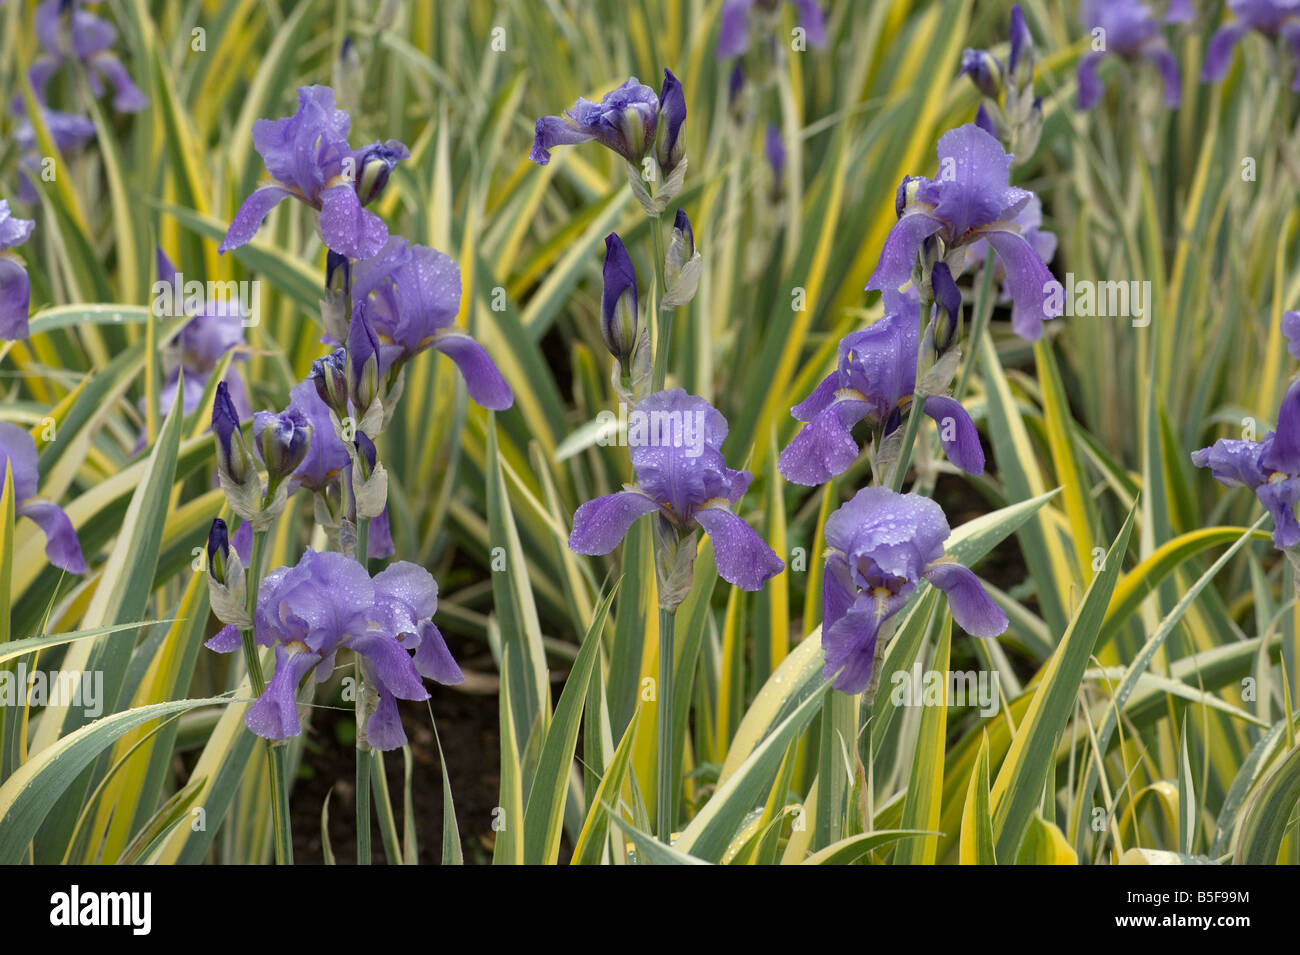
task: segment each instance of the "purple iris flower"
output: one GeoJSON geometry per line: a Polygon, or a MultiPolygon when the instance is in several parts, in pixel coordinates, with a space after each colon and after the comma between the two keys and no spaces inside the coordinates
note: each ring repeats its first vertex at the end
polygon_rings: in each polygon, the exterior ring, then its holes
{"type": "MultiPolygon", "coordinates": [[[[14,115],[23,117],[14,131],[14,142],[22,156],[19,163],[19,180],[18,199],[33,205],[40,199],[32,181],[42,178],[43,158],[38,151],[34,126],[26,114],[26,103],[22,97],[15,97],[11,108],[14,115]]],[[[41,106],[41,115],[59,153],[66,158],[80,152],[96,133],[93,122],[89,118],[41,106]]]]}
{"type": "Polygon", "coordinates": [[[46,538],[46,554],[52,565],[73,574],[83,574],[87,569],[76,532],[67,514],[53,502],[38,497],[38,456],[32,436],[24,429],[10,422],[0,422],[0,484],[7,466],[11,473],[17,517],[29,517],[40,527],[46,538]]]}
{"type": "Polygon", "coordinates": [[[1288,340],[1288,352],[1291,357],[1300,359],[1300,311],[1291,310],[1284,313],[1281,320],[1281,328],[1284,335],[1288,340]]]}
{"type": "Polygon", "coordinates": [[[618,493],[596,498],[579,506],[568,546],[578,554],[605,555],[615,548],[637,518],[654,512],[685,534],[698,525],[711,537],[718,574],[743,589],[754,590],[784,569],[784,563],[733,509],[753,480],[750,472],[728,468],[720,450],[729,429],[723,416],[705,401],[678,388],[654,393],[640,402],[630,414],[628,440],[637,483],[618,493]]]}
{"type": "MultiPolygon", "coordinates": [[[[304,456],[292,475],[295,486],[304,487],[313,492],[322,492],[350,467],[350,455],[334,428],[328,408],[319,396],[311,380],[297,383],[290,391],[290,401],[285,413],[296,413],[311,428],[311,441],[304,456]]],[[[259,432],[255,418],[254,431],[259,432]]]]}
{"type": "Polygon", "coordinates": [[[105,81],[112,85],[114,92],[113,107],[120,112],[136,112],[147,106],[148,100],[136,85],[121,61],[111,50],[117,40],[117,31],[106,21],[83,9],[82,0],[45,0],[36,7],[35,32],[45,53],[33,62],[29,76],[38,98],[43,104],[45,91],[49,80],[66,61],[77,61],[83,66],[92,93],[97,97],[103,94],[105,81]]]}
{"type": "MultiPolygon", "coordinates": [[[[1227,5],[1236,18],[1219,29],[1213,36],[1209,44],[1201,76],[1203,81],[1214,82],[1222,79],[1227,72],[1235,46],[1246,34],[1253,31],[1271,40],[1281,37],[1286,41],[1299,61],[1300,57],[1300,0],[1227,0],[1227,5]]],[[[1291,88],[1300,92],[1300,63],[1298,62],[1291,88]]]]}
{"type": "MultiPolygon", "coordinates": [[[[1057,238],[1055,233],[1042,229],[1043,220],[1041,202],[1037,196],[1032,196],[1011,220],[1040,259],[1045,263],[1050,262],[1054,256],[1057,248],[1057,238]]],[[[1036,315],[1026,313],[1013,303],[1012,314],[1012,324],[1015,331],[1024,338],[1033,340],[1042,326],[1036,315]]],[[[994,263],[995,277],[1001,284],[1003,302],[1012,300],[1012,292],[1007,280],[1006,270],[1001,259],[996,259],[994,263]]],[[[969,263],[983,263],[988,255],[988,242],[982,239],[971,244],[967,253],[969,263]]]]}
{"type": "MultiPolygon", "coordinates": [[[[244,722],[253,733],[269,739],[283,739],[301,734],[296,701],[297,686],[312,671],[322,683],[333,673],[337,651],[347,647],[359,655],[365,680],[378,691],[378,705],[365,724],[366,739],[374,748],[388,751],[406,744],[395,700],[423,700],[431,696],[420,679],[424,676],[444,684],[460,683],[464,679],[431,617],[436,610],[437,585],[427,570],[407,562],[395,563],[371,579],[361,564],[339,553],[307,550],[296,566],[274,570],[261,582],[255,624],[256,643],[275,648],[276,669],[264,693],[247,711],[244,722]]],[[[232,652],[241,646],[237,629],[227,626],[204,645],[217,652],[232,652]]]]}
{"type": "MultiPolygon", "coordinates": [[[[1015,220],[1034,194],[1009,185],[1009,169],[1012,158],[991,134],[971,123],[946,132],[938,143],[939,175],[936,179],[906,177],[897,192],[896,207],[900,217],[887,238],[878,264],[867,285],[866,289],[896,289],[911,278],[921,245],[932,235],[939,239],[950,264],[954,253],[984,239],[990,244],[1005,269],[1006,283],[1022,321],[1017,330],[1023,337],[1033,340],[1041,336],[1041,322],[1059,316],[1062,305],[1052,293],[1056,283],[1043,260],[1015,220]]],[[[951,269],[956,275],[960,270],[960,262],[951,269]]]]}
{"type": "MultiPolygon", "coordinates": [[[[808,423],[780,455],[779,471],[791,482],[811,486],[819,485],[846,471],[861,452],[852,434],[853,427],[865,418],[875,430],[888,434],[899,424],[902,408],[912,402],[916,385],[920,306],[915,294],[884,290],[885,316],[870,327],[847,335],[840,341],[838,365],[803,402],[791,409],[794,418],[808,423]]],[[[961,403],[949,396],[926,396],[922,410],[938,424],[942,446],[951,460],[968,473],[983,474],[985,460],[976,427],[961,403]]]]}
{"type": "MultiPolygon", "coordinates": [[[[364,323],[362,330],[354,329],[353,339],[368,326],[372,329],[378,351],[378,371],[381,376],[395,363],[403,363],[431,346],[454,360],[464,377],[469,395],[480,405],[491,410],[505,410],[513,405],[513,393],[485,349],[454,323],[460,307],[461,279],[458,264],[444,253],[393,237],[372,257],[356,263],[353,272],[353,326],[364,323]]],[[[357,343],[366,347],[348,348],[353,360],[366,361],[371,351],[368,341],[357,343]]]]}
{"type": "MultiPolygon", "coordinates": [[[[550,150],[559,145],[575,145],[595,140],[635,164],[639,164],[654,141],[660,113],[660,98],[652,88],[633,77],[604,96],[599,104],[581,97],[563,116],[543,116],[536,121],[534,142],[528,158],[543,166],[551,162],[550,150]]],[[[684,101],[680,109],[684,118],[684,101]]]]}
{"type": "Polygon", "coordinates": [[[252,133],[254,144],[273,180],[252,193],[237,212],[219,249],[223,252],[235,249],[251,241],[268,213],[283,200],[292,196],[318,211],[321,236],[330,249],[350,258],[365,258],[379,253],[388,237],[387,227],[380,218],[362,207],[374,198],[395,162],[410,156],[406,146],[394,140],[353,150],[347,140],[351,119],[345,111],[336,108],[334,91],[325,85],[300,88],[298,109],[292,117],[255,122],[252,133]]]}
{"type": "Polygon", "coordinates": [[[828,550],[823,589],[822,643],[826,659],[824,675],[840,691],[853,695],[866,689],[871,681],[877,639],[882,623],[902,609],[923,578],[947,593],[954,620],[969,634],[987,639],[1005,632],[1009,620],[969,569],[944,556],[944,544],[951,531],[940,505],[917,494],[902,494],[881,486],[864,488],[828,518],[825,531],[828,550]]]}
{"type": "Polygon", "coordinates": [[[11,340],[27,338],[29,331],[30,280],[23,259],[8,250],[23,245],[30,238],[35,226],[34,221],[15,218],[11,215],[8,200],[0,200],[0,339],[11,340]]]}
{"type": "MultiPolygon", "coordinates": [[[[755,7],[770,16],[779,9],[780,0],[725,0],[721,15],[721,24],[715,56],[721,60],[743,55],[749,49],[751,17],[755,7]]],[[[798,23],[804,31],[808,42],[815,47],[825,46],[826,39],[824,14],[817,0],[792,0],[797,10],[798,23]]]]}
{"type": "Polygon", "coordinates": [[[1300,527],[1295,514],[1295,506],[1300,497],[1300,380],[1288,387],[1279,408],[1276,431],[1268,433],[1261,442],[1220,438],[1212,446],[1192,452],[1191,458],[1196,467],[1209,467],[1215,479],[1227,487],[1250,487],[1274,520],[1273,544],[1280,550],[1290,550],[1300,544],[1300,527]]]}
{"type": "MultiPolygon", "coordinates": [[[[1092,50],[1080,61],[1077,72],[1078,105],[1081,110],[1091,109],[1101,97],[1103,87],[1097,72],[1101,60],[1112,52],[1130,63],[1144,57],[1158,69],[1165,86],[1165,104],[1170,107],[1178,107],[1180,100],[1180,75],[1176,60],[1160,33],[1160,22],[1148,5],[1137,0],[1082,0],[1080,10],[1083,27],[1104,43],[1104,50],[1092,50]]],[[[1182,19],[1186,13],[1180,5],[1172,5],[1165,20],[1172,22],[1182,19]]]]}
{"type": "MultiPolygon", "coordinates": [[[[157,303],[165,305],[161,313],[173,317],[175,296],[180,295],[184,313],[193,316],[171,341],[163,354],[163,366],[166,377],[159,397],[164,415],[176,400],[182,369],[184,373],[183,411],[188,415],[196,410],[212,373],[226,353],[245,344],[244,323],[245,305],[239,302],[192,302],[185,299],[183,288],[175,288],[181,280],[171,260],[159,248],[155,254],[158,273],[157,303]]],[[[232,401],[241,420],[253,414],[242,378],[232,362],[225,377],[232,401]]]]}

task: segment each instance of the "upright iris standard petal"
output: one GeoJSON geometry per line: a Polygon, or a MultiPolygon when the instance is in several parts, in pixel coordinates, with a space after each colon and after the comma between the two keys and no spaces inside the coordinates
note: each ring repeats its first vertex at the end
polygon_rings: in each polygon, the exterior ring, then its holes
{"type": "Polygon", "coordinates": [[[37,497],[39,488],[38,457],[34,440],[27,431],[10,422],[0,422],[0,485],[3,481],[6,469],[11,473],[16,517],[28,517],[40,527],[46,538],[46,554],[52,565],[73,574],[83,574],[87,569],[75,529],[66,513],[53,502],[37,497]]]}
{"type": "MultiPolygon", "coordinates": [[[[356,327],[359,319],[372,330],[379,359],[377,369],[383,375],[396,363],[403,363],[431,347],[450,357],[461,371],[471,398],[484,407],[502,411],[513,405],[513,392],[484,348],[455,324],[461,301],[461,278],[458,264],[442,252],[393,237],[372,257],[355,263],[353,288],[354,302],[350,338],[365,333],[356,327]]],[[[369,355],[370,344],[357,342],[361,351],[369,355]]],[[[348,353],[355,355],[351,344],[348,353]]]]}

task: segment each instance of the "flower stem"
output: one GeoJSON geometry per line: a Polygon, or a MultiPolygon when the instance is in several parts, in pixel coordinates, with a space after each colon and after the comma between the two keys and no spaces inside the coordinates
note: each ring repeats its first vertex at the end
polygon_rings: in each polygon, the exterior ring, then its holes
{"type": "Polygon", "coordinates": [[[660,608],[659,660],[659,683],[657,701],[657,767],[656,834],[665,845],[670,843],[674,818],[673,805],[676,788],[673,754],[673,680],[675,611],[660,608]]]}
{"type": "MultiPolygon", "coordinates": [[[[909,407],[907,420],[902,442],[890,483],[892,489],[897,492],[901,492],[910,464],[916,437],[919,431],[926,396],[914,391],[909,407]]],[[[929,321],[934,301],[922,298],[920,305],[921,324],[929,321]]],[[[919,335],[920,348],[924,348],[925,335],[919,335]]],[[[917,367],[920,367],[919,353],[917,367]]]]}
{"type": "Polygon", "coordinates": [[[954,396],[959,401],[964,398],[974,364],[976,351],[980,338],[984,333],[990,319],[993,305],[992,292],[994,269],[990,259],[986,258],[981,277],[974,308],[972,330],[969,339],[966,357],[954,396]]]}
{"type": "MultiPolygon", "coordinates": [[[[286,748],[284,744],[267,741],[266,745],[272,793],[272,815],[275,838],[275,856],[277,865],[291,865],[293,861],[293,843],[289,810],[288,785],[286,763],[286,748]]],[[[268,534],[267,530],[256,530],[254,534],[247,586],[247,609],[255,622],[257,601],[268,534]]],[[[255,628],[241,631],[244,657],[254,695],[260,697],[265,690],[266,684],[255,639],[255,628]]]]}
{"type": "MultiPolygon", "coordinates": [[[[372,753],[367,743],[362,749],[362,738],[358,735],[356,751],[355,802],[357,865],[371,865],[371,843],[370,806],[372,753]]],[[[358,712],[362,706],[363,678],[359,656],[355,662],[356,692],[358,712]]],[[[357,724],[357,731],[360,735],[364,730],[359,718],[357,724]]]]}
{"type": "Polygon", "coordinates": [[[666,294],[665,263],[665,254],[661,229],[661,218],[655,217],[649,220],[653,246],[653,261],[656,279],[651,300],[653,313],[652,319],[655,325],[655,351],[653,377],[653,391],[657,392],[664,388],[666,377],[667,360],[672,330],[673,312],[663,314],[659,306],[662,298],[666,294]]]}

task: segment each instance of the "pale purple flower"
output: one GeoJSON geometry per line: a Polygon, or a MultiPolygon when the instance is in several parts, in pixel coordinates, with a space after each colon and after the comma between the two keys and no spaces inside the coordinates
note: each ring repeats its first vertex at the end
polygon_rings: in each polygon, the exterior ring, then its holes
{"type": "Polygon", "coordinates": [[[918,494],[901,494],[884,487],[865,487],[828,518],[825,533],[828,550],[823,587],[822,643],[826,661],[823,675],[840,691],[853,695],[866,689],[871,681],[877,639],[883,622],[902,609],[923,578],[946,592],[953,618],[968,634],[989,639],[1006,631],[1008,620],[972,571],[944,555],[944,544],[951,532],[940,505],[918,494]]]}
{"type": "Polygon", "coordinates": [[[1260,441],[1220,439],[1211,446],[1193,452],[1191,458],[1196,467],[1209,467],[1215,479],[1226,487],[1250,487],[1273,518],[1274,523],[1273,542],[1278,549],[1288,550],[1300,545],[1300,527],[1295,514],[1295,506],[1300,497],[1300,380],[1291,384],[1283,398],[1278,412],[1276,432],[1270,432],[1260,441]]]}
{"type": "MultiPolygon", "coordinates": [[[[861,451],[851,429],[864,419],[883,438],[900,425],[902,409],[913,401],[917,375],[919,304],[914,294],[884,290],[885,316],[868,328],[847,335],[840,341],[838,367],[825,378],[804,401],[792,409],[792,416],[807,423],[780,455],[778,468],[788,481],[809,486],[819,485],[848,470],[861,451]]],[[[944,452],[962,469],[976,475],[983,473],[985,458],[975,426],[962,404],[949,396],[927,396],[921,410],[937,423],[944,452]]]]}
{"type": "MultiPolygon", "coordinates": [[[[652,88],[633,77],[604,96],[599,104],[581,97],[562,116],[548,115],[537,120],[530,160],[542,165],[548,164],[551,158],[551,149],[560,145],[575,145],[595,140],[635,164],[639,164],[654,142],[660,114],[660,98],[652,88]]],[[[681,119],[685,119],[684,101],[681,106],[681,119]]]]}
{"type": "Polygon", "coordinates": [[[15,218],[11,215],[8,201],[0,199],[0,340],[25,339],[29,333],[30,280],[23,259],[10,250],[25,243],[34,231],[35,221],[15,218]]]}
{"type": "Polygon", "coordinates": [[[911,278],[921,246],[931,235],[938,238],[955,275],[960,272],[961,254],[978,241],[987,240],[1005,269],[1006,283],[1021,319],[1016,331],[1032,341],[1042,335],[1041,323],[1060,314],[1062,304],[1053,293],[1056,283],[1038,251],[1026,238],[1015,219],[1033,196],[1032,192],[1008,185],[1011,159],[993,135],[971,123],[946,132],[938,143],[939,175],[934,179],[906,177],[896,195],[896,209],[900,217],[888,237],[866,289],[896,289],[911,278]]]}
{"type": "Polygon", "coordinates": [[[37,38],[45,52],[33,62],[29,76],[38,97],[44,104],[45,89],[50,79],[65,62],[76,61],[82,66],[92,93],[97,97],[103,94],[106,80],[114,89],[113,107],[120,112],[136,112],[147,106],[148,100],[136,85],[121,61],[111,50],[117,40],[117,32],[110,23],[83,9],[82,0],[45,0],[36,7],[35,28],[37,38]]]}
{"type": "Polygon", "coordinates": [[[292,117],[255,122],[252,130],[253,141],[272,179],[248,196],[235,216],[219,250],[225,252],[240,247],[252,239],[270,210],[290,196],[318,211],[321,236],[330,249],[350,258],[365,258],[379,253],[388,237],[388,229],[380,218],[362,207],[374,198],[395,162],[410,155],[405,146],[393,140],[353,150],[347,138],[351,120],[346,112],[336,108],[334,91],[325,85],[300,88],[298,109],[292,117]]]}
{"type": "MultiPolygon", "coordinates": [[[[720,30],[716,50],[717,59],[727,59],[742,55],[748,51],[750,45],[751,21],[755,8],[771,16],[779,8],[781,0],[725,0],[722,8],[720,30]]],[[[815,47],[822,47],[826,43],[825,20],[824,14],[817,0],[791,0],[796,7],[799,26],[804,30],[808,43],[815,47]]]]}
{"type": "Polygon", "coordinates": [[[748,471],[728,469],[720,449],[728,431],[725,418],[702,398],[689,395],[680,388],[654,393],[641,401],[630,414],[628,440],[637,483],[620,492],[587,501],[576,511],[569,547],[578,554],[607,554],[616,547],[636,519],[654,512],[684,535],[699,526],[711,537],[718,575],[745,590],[759,590],[764,582],[784,569],[784,562],[733,509],[750,485],[753,476],[748,471]]]}
{"type": "MultiPolygon", "coordinates": [[[[177,396],[183,371],[183,411],[188,415],[196,410],[212,373],[225,354],[245,344],[244,324],[245,306],[240,302],[189,301],[185,295],[184,288],[176,289],[180,278],[173,264],[162,250],[155,251],[159,286],[155,301],[163,315],[173,317],[175,298],[179,295],[183,313],[192,317],[172,339],[162,356],[165,381],[160,393],[160,402],[163,415],[169,411],[177,396]]],[[[249,417],[252,411],[241,375],[232,362],[225,377],[234,406],[241,419],[249,417]]],[[[144,398],[139,403],[143,411],[144,398]]]]}
{"type": "Polygon", "coordinates": [[[83,574],[87,569],[76,532],[67,514],[57,505],[51,501],[38,497],[38,456],[32,436],[24,429],[10,422],[0,422],[0,483],[2,483],[6,467],[11,471],[16,516],[29,518],[40,527],[46,538],[45,552],[51,564],[72,574],[83,574]]]}
{"type": "Polygon", "coordinates": [[[1300,359],[1300,311],[1291,310],[1284,313],[1281,320],[1281,329],[1288,342],[1288,352],[1292,358],[1300,359]]]}
{"type": "MultiPolygon", "coordinates": [[[[460,307],[461,279],[458,264],[442,252],[393,237],[372,257],[355,263],[353,274],[353,327],[361,320],[372,330],[378,350],[378,371],[382,375],[395,363],[401,364],[431,346],[456,362],[465,380],[469,396],[486,409],[505,410],[513,405],[513,393],[484,347],[454,323],[460,307]]],[[[354,363],[367,361],[371,350],[368,343],[357,340],[358,348],[348,347],[354,363]]],[[[353,371],[359,376],[364,369],[358,365],[353,371]]]]}
{"type": "Polygon", "coordinates": [[[1298,61],[1291,88],[1300,92],[1300,0],[1227,0],[1227,7],[1236,17],[1223,26],[1213,35],[1208,46],[1201,76],[1202,81],[1219,81],[1226,75],[1235,46],[1248,33],[1255,32],[1270,40],[1281,38],[1288,44],[1298,61]]]}
{"type": "MultiPolygon", "coordinates": [[[[283,739],[301,734],[296,698],[298,684],[313,671],[319,683],[331,677],[339,649],[350,649],[359,655],[365,680],[378,691],[378,705],[365,724],[366,739],[376,750],[392,750],[407,742],[395,700],[423,700],[429,697],[421,676],[446,684],[462,683],[463,677],[431,617],[436,610],[437,585],[427,570],[407,562],[394,563],[372,579],[356,560],[334,552],[319,553],[308,549],[295,567],[274,569],[260,584],[254,631],[258,645],[275,648],[275,671],[263,694],[247,711],[244,723],[254,734],[270,739],[283,739]]],[[[205,645],[220,653],[239,649],[239,634],[233,627],[226,627],[205,645]]]]}
{"type": "MultiPolygon", "coordinates": [[[[1094,44],[1104,44],[1104,49],[1093,49],[1080,60],[1077,72],[1079,109],[1090,110],[1100,99],[1103,89],[1097,70],[1102,60],[1109,54],[1115,54],[1132,64],[1143,58],[1156,67],[1162,78],[1165,88],[1165,104],[1170,107],[1178,107],[1180,100],[1180,76],[1177,62],[1160,32],[1160,22],[1149,5],[1138,0],[1081,0],[1080,11],[1083,27],[1092,35],[1094,44]]],[[[1170,9],[1166,22],[1175,22],[1185,16],[1182,6],[1176,5],[1170,9]]]]}

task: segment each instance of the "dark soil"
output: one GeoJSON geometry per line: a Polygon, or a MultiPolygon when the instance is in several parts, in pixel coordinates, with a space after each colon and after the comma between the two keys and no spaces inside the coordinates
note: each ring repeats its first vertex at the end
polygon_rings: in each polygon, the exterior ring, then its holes
{"type": "MultiPolygon", "coordinates": [[[[490,862],[493,844],[492,811],[498,802],[499,774],[498,704],[496,694],[482,692],[483,681],[470,678],[466,685],[475,688],[474,692],[431,684],[431,705],[446,759],[465,863],[484,864],[490,862]]],[[[291,804],[296,864],[323,864],[320,814],[326,795],[330,794],[329,840],[337,864],[352,864],[356,861],[354,720],[352,714],[341,708],[321,708],[314,711],[310,737],[292,793],[291,804]]],[[[420,864],[439,864],[442,855],[443,783],[438,748],[425,703],[398,702],[413,756],[412,797],[420,864]]],[[[400,750],[384,754],[383,761],[399,839],[404,827],[404,762],[400,750]]],[[[448,643],[468,676],[476,669],[491,671],[491,660],[472,656],[482,650],[482,643],[459,643],[448,633],[448,643]]],[[[372,861],[378,865],[386,862],[381,834],[374,816],[372,799],[372,861]]]]}

